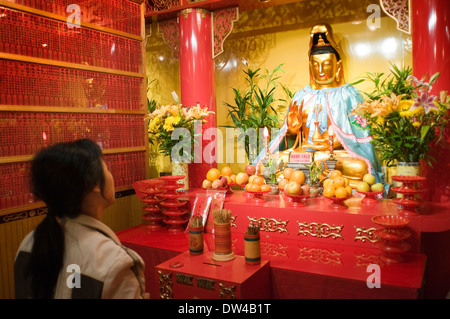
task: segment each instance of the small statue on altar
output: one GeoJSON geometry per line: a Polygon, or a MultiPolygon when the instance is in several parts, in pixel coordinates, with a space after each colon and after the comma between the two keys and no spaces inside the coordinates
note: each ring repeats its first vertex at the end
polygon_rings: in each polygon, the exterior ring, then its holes
{"type": "Polygon", "coordinates": [[[358,104],[363,102],[363,97],[356,88],[345,83],[341,56],[338,52],[334,40],[331,26],[323,23],[312,27],[310,34],[309,65],[310,83],[295,94],[289,107],[285,121],[278,135],[272,139],[270,149],[274,150],[280,148],[279,154],[285,162],[289,162],[289,158],[292,153],[302,153],[309,152],[313,153],[313,160],[337,160],[336,168],[342,171],[344,176],[349,178],[351,186],[355,188],[365,173],[372,173],[378,181],[382,179],[381,167],[371,142],[372,138],[367,130],[363,130],[351,124],[352,119],[348,116],[358,104]],[[286,149],[282,150],[281,144],[285,144],[286,149]]]}

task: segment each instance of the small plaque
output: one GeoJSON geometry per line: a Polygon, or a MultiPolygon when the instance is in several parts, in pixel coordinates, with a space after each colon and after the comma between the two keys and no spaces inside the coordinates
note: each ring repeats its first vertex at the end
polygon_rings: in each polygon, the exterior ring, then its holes
{"type": "Polygon", "coordinates": [[[176,273],[177,283],[185,284],[186,285],[193,286],[193,276],[185,275],[186,274],[182,274],[176,273]]]}
{"type": "Polygon", "coordinates": [[[197,287],[198,287],[209,290],[215,290],[215,281],[213,280],[198,277],[197,280],[197,287]]]}
{"type": "Polygon", "coordinates": [[[289,163],[311,163],[312,159],[312,156],[310,152],[302,153],[296,152],[292,152],[291,154],[290,152],[289,163]]]}

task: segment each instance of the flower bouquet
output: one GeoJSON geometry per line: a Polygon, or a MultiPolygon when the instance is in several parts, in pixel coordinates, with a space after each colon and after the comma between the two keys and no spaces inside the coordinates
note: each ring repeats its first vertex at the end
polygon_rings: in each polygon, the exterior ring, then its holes
{"type": "Polygon", "coordinates": [[[369,97],[354,109],[350,115],[356,115],[352,124],[371,131],[372,141],[381,161],[388,166],[394,165],[398,162],[418,162],[422,159],[431,166],[434,159],[430,153],[430,145],[439,143],[443,134],[448,121],[448,111],[450,104],[450,98],[445,90],[438,96],[429,95],[433,83],[437,80],[439,72],[432,76],[429,80],[425,77],[420,80],[411,75],[411,68],[400,69],[393,64],[392,74],[383,80],[383,74],[368,74],[367,78],[373,81],[376,89],[370,93],[364,93],[369,97]]]}

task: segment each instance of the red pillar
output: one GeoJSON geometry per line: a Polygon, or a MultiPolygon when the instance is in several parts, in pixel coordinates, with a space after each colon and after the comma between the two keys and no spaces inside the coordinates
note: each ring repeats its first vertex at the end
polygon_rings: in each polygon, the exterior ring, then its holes
{"type": "MultiPolygon", "coordinates": [[[[206,10],[197,8],[183,9],[179,14],[180,40],[179,42],[180,50],[181,104],[188,106],[195,106],[198,102],[202,107],[206,106],[215,113],[208,116],[207,123],[203,125],[202,129],[203,133],[207,128],[217,128],[216,119],[215,69],[212,51],[211,20],[211,13],[206,10]]],[[[207,171],[213,167],[217,167],[216,161],[196,152],[196,157],[195,162],[189,165],[189,182],[191,188],[201,187],[202,182],[206,177],[207,171]]],[[[215,149],[215,143],[208,140],[202,140],[202,153],[206,145],[215,149]]]]}
{"type": "MultiPolygon", "coordinates": [[[[441,90],[448,90],[450,94],[450,1],[446,0],[411,0],[412,12],[412,42],[413,64],[413,75],[419,79],[425,74],[431,76],[437,72],[440,72],[440,76],[433,86],[431,94],[439,96],[441,90]]],[[[429,190],[427,194],[428,200],[439,201],[446,201],[450,196],[450,189],[448,189],[448,181],[450,177],[450,171],[448,165],[448,161],[450,154],[450,129],[448,126],[442,143],[435,147],[431,152],[437,161],[431,169],[425,164],[422,165],[422,175],[427,177],[429,190]]]]}

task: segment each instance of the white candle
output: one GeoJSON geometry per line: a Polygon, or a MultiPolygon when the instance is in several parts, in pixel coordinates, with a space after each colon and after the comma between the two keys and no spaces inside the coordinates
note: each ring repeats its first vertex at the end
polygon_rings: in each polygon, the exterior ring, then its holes
{"type": "Polygon", "coordinates": [[[266,127],[264,127],[264,137],[265,143],[266,153],[269,154],[269,135],[268,128],[266,127]]]}

